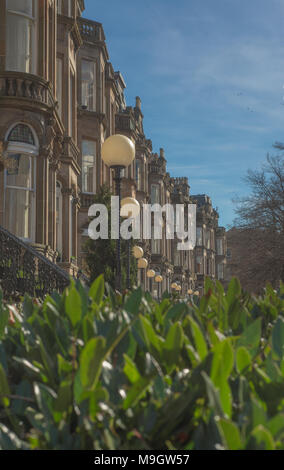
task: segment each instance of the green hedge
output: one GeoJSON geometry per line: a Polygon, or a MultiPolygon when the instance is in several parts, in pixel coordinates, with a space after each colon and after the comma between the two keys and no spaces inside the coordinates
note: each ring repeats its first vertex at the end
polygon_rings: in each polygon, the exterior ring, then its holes
{"type": "Polygon", "coordinates": [[[284,449],[284,285],[277,294],[269,285],[262,297],[254,298],[242,292],[238,281],[234,278],[225,294],[221,283],[206,282],[206,294],[196,306],[164,298],[160,304],[138,289],[122,298],[113,293],[100,276],[88,291],[79,283],[73,283],[62,296],[56,294],[46,299],[43,305],[38,305],[29,298],[25,298],[21,309],[5,306],[0,299],[0,449],[189,449],[284,449]]]}

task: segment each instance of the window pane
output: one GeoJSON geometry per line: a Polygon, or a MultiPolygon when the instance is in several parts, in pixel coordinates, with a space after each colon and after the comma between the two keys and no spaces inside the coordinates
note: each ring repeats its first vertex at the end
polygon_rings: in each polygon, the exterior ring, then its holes
{"type": "Polygon", "coordinates": [[[203,242],[202,244],[202,229],[201,227],[197,227],[197,246],[202,246],[203,242]]]}
{"type": "Polygon", "coordinates": [[[20,12],[30,16],[33,16],[33,0],[6,0],[6,5],[8,10],[10,10],[20,12]]]}
{"type": "Polygon", "coordinates": [[[95,65],[93,62],[82,60],[81,86],[82,102],[82,106],[86,106],[88,110],[95,110],[95,65]]]}
{"type": "Polygon", "coordinates": [[[89,193],[96,193],[96,181],[95,166],[96,150],[96,146],[95,142],[89,141],[83,141],[82,148],[82,191],[89,193]]]}
{"type": "Polygon", "coordinates": [[[18,142],[25,143],[31,145],[35,145],[35,143],[33,135],[31,129],[27,126],[23,124],[17,124],[11,131],[9,135],[8,140],[10,142],[18,142]]]}
{"type": "Polygon", "coordinates": [[[56,248],[58,252],[62,255],[62,197],[61,186],[57,181],[56,190],[56,248]]]}
{"type": "Polygon", "coordinates": [[[221,239],[217,239],[217,255],[221,255],[225,254],[223,252],[223,240],[221,239]]]}
{"type": "Polygon", "coordinates": [[[140,190],[142,189],[142,165],[140,161],[136,161],[136,177],[137,189],[140,190]]]}
{"type": "Polygon", "coordinates": [[[58,14],[62,14],[62,0],[57,0],[57,12],[58,14]]]}
{"type": "Polygon", "coordinates": [[[218,264],[217,271],[218,275],[218,279],[222,280],[224,277],[224,265],[222,264],[218,264]]]}
{"type": "Polygon", "coordinates": [[[8,167],[6,171],[6,186],[22,187],[21,188],[33,189],[33,172],[32,163],[33,159],[29,156],[24,154],[8,154],[8,167]]]}
{"type": "Polygon", "coordinates": [[[160,203],[160,199],[159,186],[157,185],[152,185],[151,188],[151,202],[152,204],[156,204],[160,203]]]}
{"type": "Polygon", "coordinates": [[[32,72],[32,43],[33,25],[32,21],[24,17],[9,13],[7,16],[6,41],[6,69],[10,71],[20,71],[28,73],[32,72]]]}
{"type": "Polygon", "coordinates": [[[32,219],[34,198],[34,194],[30,191],[6,188],[5,221],[5,227],[15,235],[21,238],[32,239],[32,219]]]}

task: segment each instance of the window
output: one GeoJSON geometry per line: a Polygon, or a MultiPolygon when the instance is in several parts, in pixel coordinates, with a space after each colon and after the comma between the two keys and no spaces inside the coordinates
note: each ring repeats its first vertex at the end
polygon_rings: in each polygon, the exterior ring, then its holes
{"type": "Polygon", "coordinates": [[[152,240],[152,254],[160,254],[161,252],[161,240],[157,239],[156,240],[152,240]]]}
{"type": "Polygon", "coordinates": [[[75,132],[75,116],[74,112],[75,100],[75,76],[74,72],[71,67],[70,72],[70,80],[69,101],[69,128],[70,136],[74,138],[75,132]]]}
{"type": "Polygon", "coordinates": [[[96,193],[96,173],[95,169],[96,165],[95,166],[96,160],[96,142],[84,140],[82,144],[82,193],[96,193]]]}
{"type": "Polygon", "coordinates": [[[95,111],[96,106],[96,102],[95,98],[96,96],[95,81],[96,70],[95,63],[87,60],[82,60],[81,73],[81,102],[82,106],[91,111],[95,111]]]}
{"type": "Polygon", "coordinates": [[[35,4],[34,0],[6,0],[7,15],[6,36],[6,69],[10,71],[15,71],[29,73],[36,73],[35,66],[36,62],[35,53],[35,4]]]}
{"type": "Polygon", "coordinates": [[[224,278],[224,264],[222,263],[220,264],[218,264],[217,267],[217,275],[219,280],[225,279],[224,278]]]}
{"type": "Polygon", "coordinates": [[[198,274],[202,274],[203,272],[203,267],[202,258],[201,256],[197,256],[196,259],[196,271],[198,274]]]}
{"type": "Polygon", "coordinates": [[[202,229],[201,227],[197,227],[197,235],[196,242],[197,246],[202,246],[203,244],[203,238],[202,229]]]}
{"type": "Polygon", "coordinates": [[[222,255],[224,254],[223,247],[223,240],[221,239],[217,239],[217,255],[222,255]]]}
{"type": "Polygon", "coordinates": [[[160,239],[156,239],[152,238],[151,241],[151,248],[152,254],[160,254],[161,252],[161,241],[160,239]]]}
{"type": "Polygon", "coordinates": [[[19,124],[12,129],[8,136],[8,152],[5,173],[5,225],[7,229],[20,238],[29,241],[34,241],[35,237],[34,223],[35,211],[35,157],[38,152],[33,133],[29,127],[23,124],[19,124]]]}
{"type": "Polygon", "coordinates": [[[56,63],[56,88],[58,107],[58,112],[60,117],[62,118],[62,100],[63,88],[62,84],[63,70],[63,61],[61,58],[57,58],[56,63]]]}
{"type": "Polygon", "coordinates": [[[180,252],[175,249],[174,256],[174,266],[175,266],[179,267],[180,265],[180,252]]]}
{"type": "Polygon", "coordinates": [[[206,241],[205,239],[206,243],[206,248],[209,249],[210,249],[211,245],[210,240],[211,237],[209,236],[211,235],[210,230],[206,230],[206,241]]]}
{"type": "Polygon", "coordinates": [[[142,190],[142,162],[140,160],[136,160],[135,165],[135,177],[137,186],[137,190],[142,190]]]}
{"type": "Polygon", "coordinates": [[[67,13],[68,17],[72,17],[73,16],[72,13],[72,0],[67,0],[68,4],[68,9],[67,13]]]}
{"type": "Polygon", "coordinates": [[[56,249],[58,252],[60,256],[60,257],[62,261],[62,188],[61,183],[57,181],[56,186],[56,249]]]}
{"type": "Polygon", "coordinates": [[[35,144],[33,133],[29,127],[23,124],[18,124],[11,130],[8,137],[8,141],[11,142],[19,142],[34,146],[35,144]]]}
{"type": "Polygon", "coordinates": [[[57,12],[58,14],[62,14],[62,0],[57,0],[57,12]]]}
{"type": "Polygon", "coordinates": [[[159,204],[160,202],[160,189],[159,185],[153,184],[151,187],[151,204],[159,204]]]}

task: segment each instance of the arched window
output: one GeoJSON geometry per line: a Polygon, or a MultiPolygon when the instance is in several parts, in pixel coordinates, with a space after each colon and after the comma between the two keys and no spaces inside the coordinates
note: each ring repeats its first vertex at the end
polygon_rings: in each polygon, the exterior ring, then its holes
{"type": "Polygon", "coordinates": [[[56,250],[58,251],[60,260],[62,260],[62,202],[63,204],[62,195],[62,187],[61,183],[57,181],[56,186],[56,250]]]}
{"type": "Polygon", "coordinates": [[[35,55],[36,41],[35,32],[36,20],[36,0],[6,0],[6,70],[30,73],[36,73],[36,59],[35,55]]]}
{"type": "Polygon", "coordinates": [[[17,236],[27,241],[35,241],[35,166],[36,165],[35,158],[38,153],[38,146],[36,142],[36,136],[30,127],[24,124],[18,124],[12,128],[7,137],[8,145],[5,169],[5,225],[7,229],[17,236]]]}

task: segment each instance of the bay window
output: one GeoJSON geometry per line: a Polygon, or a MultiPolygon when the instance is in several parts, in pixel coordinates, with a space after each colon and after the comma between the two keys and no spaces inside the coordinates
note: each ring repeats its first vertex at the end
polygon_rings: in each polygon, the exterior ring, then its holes
{"type": "Polygon", "coordinates": [[[29,127],[23,124],[19,124],[13,128],[8,137],[9,141],[5,167],[5,227],[16,236],[27,241],[34,241],[35,237],[35,167],[36,163],[35,158],[38,153],[38,149],[35,143],[33,132],[29,127]]]}
{"type": "Polygon", "coordinates": [[[96,70],[95,63],[91,61],[86,60],[82,60],[81,71],[81,102],[82,106],[91,111],[95,111],[96,105],[96,95],[95,80],[96,70]]]}
{"type": "Polygon", "coordinates": [[[92,193],[92,194],[96,192],[96,143],[93,141],[85,140],[82,144],[82,192],[85,193],[92,193]]]}
{"type": "Polygon", "coordinates": [[[35,48],[36,44],[35,35],[35,28],[36,24],[35,20],[36,14],[35,8],[36,4],[35,0],[6,0],[6,70],[29,73],[36,73],[36,65],[35,48]]]}

